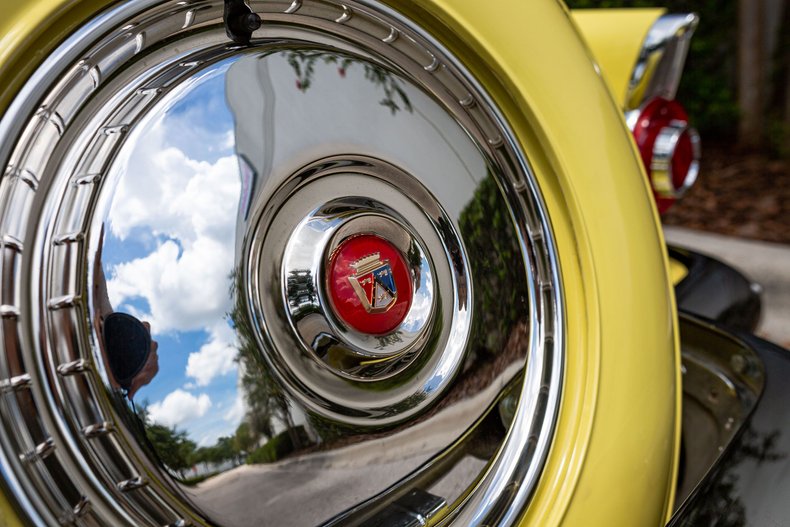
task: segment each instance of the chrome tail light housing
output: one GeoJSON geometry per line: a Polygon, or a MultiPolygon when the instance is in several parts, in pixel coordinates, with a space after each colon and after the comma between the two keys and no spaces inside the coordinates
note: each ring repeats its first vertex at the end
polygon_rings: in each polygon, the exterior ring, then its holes
{"type": "Polygon", "coordinates": [[[651,101],[639,112],[631,128],[654,193],[659,212],[663,213],[693,185],[698,175],[701,152],[699,134],[689,123],[687,113],[677,101],[657,98],[651,101]]]}
{"type": "Polygon", "coordinates": [[[698,24],[699,18],[694,14],[673,14],[661,16],[652,26],[646,37],[631,76],[625,102],[626,119],[635,139],[654,194],[659,212],[663,213],[693,185],[698,175],[701,152],[699,133],[690,125],[687,113],[675,97],[690,44],[690,40],[698,24]]]}

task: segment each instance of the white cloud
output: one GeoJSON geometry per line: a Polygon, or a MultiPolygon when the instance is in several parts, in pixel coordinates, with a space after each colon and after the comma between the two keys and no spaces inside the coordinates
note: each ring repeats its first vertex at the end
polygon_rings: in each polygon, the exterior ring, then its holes
{"type": "Polygon", "coordinates": [[[176,389],[165,397],[162,401],[151,404],[148,409],[150,417],[154,422],[168,427],[177,426],[190,420],[203,417],[212,405],[211,400],[207,394],[201,394],[197,396],[180,389],[176,389]]]}
{"type": "Polygon", "coordinates": [[[205,417],[190,424],[190,434],[200,447],[214,445],[219,437],[233,435],[244,416],[246,408],[243,393],[234,390],[223,392],[212,399],[212,410],[205,417]]]}
{"type": "Polygon", "coordinates": [[[225,156],[212,163],[191,159],[182,151],[174,147],[163,147],[163,126],[155,126],[136,146],[135,150],[128,157],[114,197],[110,219],[112,233],[124,240],[135,227],[149,228],[155,235],[163,235],[189,242],[202,235],[210,235],[217,238],[233,237],[240,187],[236,156],[225,156]]]}
{"type": "Polygon", "coordinates": [[[237,346],[234,332],[223,322],[211,329],[209,340],[201,346],[200,350],[189,355],[186,370],[186,375],[195,379],[198,386],[207,386],[213,378],[236,371],[237,365],[234,360],[237,352],[237,346]]]}
{"type": "Polygon", "coordinates": [[[246,405],[243,393],[240,389],[237,393],[232,407],[226,414],[224,418],[227,422],[231,423],[237,426],[245,416],[246,412],[246,405]]]}
{"type": "Polygon", "coordinates": [[[140,316],[150,322],[154,333],[172,330],[183,331],[202,329],[217,323],[230,308],[229,285],[229,274],[232,267],[233,254],[226,253],[223,245],[210,237],[199,238],[189,249],[182,251],[176,243],[169,240],[161,244],[150,254],[116,266],[107,286],[113,306],[120,306],[124,300],[137,296],[145,298],[151,311],[140,316]]]}
{"type": "Polygon", "coordinates": [[[222,140],[221,147],[224,150],[232,150],[235,146],[235,134],[233,130],[228,130],[222,140]]]}
{"type": "Polygon", "coordinates": [[[113,166],[113,177],[118,181],[108,215],[107,233],[122,241],[126,261],[107,267],[108,291],[113,306],[150,322],[154,335],[169,332],[177,342],[181,331],[206,331],[209,336],[196,352],[193,339],[184,339],[190,346],[174,344],[167,353],[182,353],[183,375],[173,386],[182,386],[149,406],[151,420],[167,426],[182,426],[202,441],[213,441],[240,417],[236,402],[237,394],[226,394],[217,389],[199,393],[196,388],[206,386],[216,377],[236,371],[233,331],[225,323],[225,314],[231,309],[230,274],[234,266],[236,226],[240,187],[237,161],[232,150],[234,141],[232,121],[224,106],[224,97],[208,101],[217,108],[197,106],[171,112],[169,108],[149,114],[152,118],[138,126],[113,166]],[[142,313],[132,307],[132,303],[145,306],[142,313]]]}
{"type": "Polygon", "coordinates": [[[235,234],[240,185],[237,162],[234,156],[223,157],[212,163],[191,159],[180,149],[162,146],[166,143],[165,127],[160,121],[146,129],[132,151],[118,165],[124,173],[120,179],[109,218],[111,233],[124,240],[136,229],[142,229],[142,236],[168,237],[148,254],[115,266],[111,271],[108,289],[113,305],[118,306],[127,299],[143,297],[150,307],[150,312],[142,315],[151,322],[153,332],[185,331],[205,328],[217,322],[230,309],[229,276],[234,266],[235,234]]]}

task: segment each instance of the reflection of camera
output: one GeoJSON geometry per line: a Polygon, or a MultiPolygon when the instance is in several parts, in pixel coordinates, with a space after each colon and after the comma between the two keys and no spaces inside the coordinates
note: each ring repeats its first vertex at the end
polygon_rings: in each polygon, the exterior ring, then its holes
{"type": "Polygon", "coordinates": [[[119,312],[113,312],[104,318],[102,332],[107,358],[111,372],[120,386],[126,390],[130,389],[133,379],[140,373],[147,361],[151,350],[151,338],[148,329],[136,318],[128,314],[119,312]]]}

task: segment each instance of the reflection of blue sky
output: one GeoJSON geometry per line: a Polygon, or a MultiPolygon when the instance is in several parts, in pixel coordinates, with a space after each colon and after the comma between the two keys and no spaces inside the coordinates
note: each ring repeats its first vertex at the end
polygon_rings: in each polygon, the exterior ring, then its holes
{"type": "Polygon", "coordinates": [[[194,79],[195,88],[189,93],[189,97],[184,97],[167,110],[167,127],[174,132],[168,135],[167,146],[175,147],[185,153],[189,158],[213,163],[222,157],[233,153],[233,120],[225,100],[225,76],[229,63],[222,66],[194,79]]]}
{"type": "Polygon", "coordinates": [[[225,315],[229,309],[229,275],[232,269],[239,176],[234,154],[233,121],[225,101],[225,63],[182,84],[178,93],[165,100],[151,118],[131,134],[128,151],[122,153],[113,169],[121,175],[105,233],[103,263],[114,309],[131,313],[152,324],[152,337],[158,342],[159,372],[150,384],[137,392],[136,401],[148,401],[161,422],[184,430],[199,444],[212,444],[218,436],[233,434],[240,419],[236,365],[227,359],[234,354],[232,332],[228,331],[225,315]],[[191,355],[193,366],[215,365],[201,376],[187,375],[191,355]],[[176,391],[187,392],[180,396],[181,407],[162,403],[176,391]]]}

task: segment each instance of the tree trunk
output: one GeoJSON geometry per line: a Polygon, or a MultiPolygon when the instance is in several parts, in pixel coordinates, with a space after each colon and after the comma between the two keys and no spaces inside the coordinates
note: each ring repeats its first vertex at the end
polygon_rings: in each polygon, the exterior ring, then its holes
{"type": "Polygon", "coordinates": [[[764,0],[739,0],[738,9],[738,99],[740,114],[739,120],[738,137],[739,146],[746,148],[754,148],[760,146],[762,142],[764,126],[763,113],[765,98],[765,70],[763,30],[763,14],[764,0]]]}

